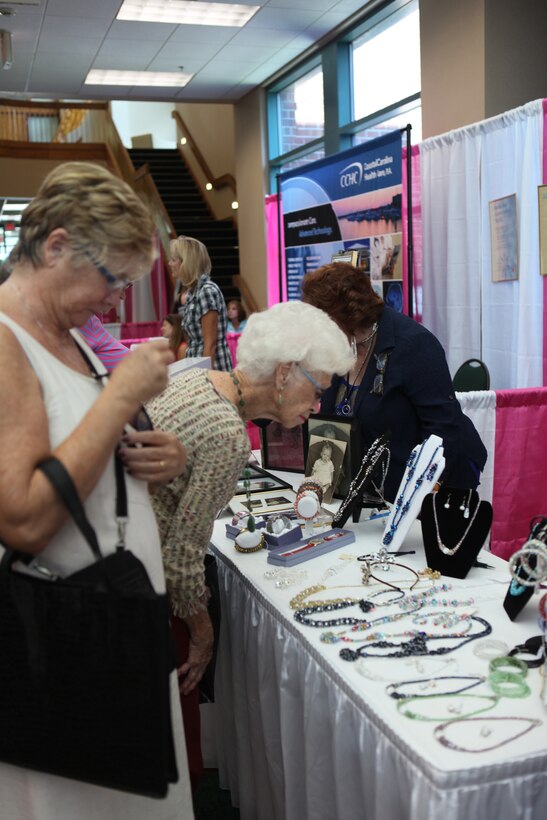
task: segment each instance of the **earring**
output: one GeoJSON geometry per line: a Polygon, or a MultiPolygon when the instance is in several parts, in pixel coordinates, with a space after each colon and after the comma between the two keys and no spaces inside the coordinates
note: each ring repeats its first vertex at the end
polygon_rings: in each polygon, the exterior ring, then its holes
{"type": "Polygon", "coordinates": [[[356,357],[357,355],[357,345],[355,336],[353,335],[351,339],[351,343],[350,343],[353,356],[356,357]]]}
{"type": "Polygon", "coordinates": [[[464,519],[468,519],[470,515],[470,503],[472,495],[472,490],[470,490],[468,496],[467,501],[465,505],[463,515],[464,519]]]}
{"type": "Polygon", "coordinates": [[[281,407],[283,403],[283,391],[285,386],[284,383],[280,387],[276,401],[277,405],[281,407]]]}
{"type": "Polygon", "coordinates": [[[450,510],[450,492],[447,497],[447,499],[444,505],[444,508],[448,510],[449,508],[450,510]]]}

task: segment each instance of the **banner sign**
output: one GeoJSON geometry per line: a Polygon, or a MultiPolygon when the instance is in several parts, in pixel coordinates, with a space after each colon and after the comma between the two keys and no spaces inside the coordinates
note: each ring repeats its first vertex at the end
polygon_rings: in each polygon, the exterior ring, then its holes
{"type": "Polygon", "coordinates": [[[351,250],[359,251],[362,268],[370,274],[373,286],[389,305],[402,311],[402,149],[401,132],[397,130],[333,156],[280,175],[288,299],[299,299],[301,294],[300,283],[304,274],[330,262],[333,254],[351,250]]]}

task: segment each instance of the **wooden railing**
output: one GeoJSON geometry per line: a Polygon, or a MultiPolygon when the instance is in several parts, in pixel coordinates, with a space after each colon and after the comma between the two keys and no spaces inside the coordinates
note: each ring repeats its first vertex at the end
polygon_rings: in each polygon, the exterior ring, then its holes
{"type": "Polygon", "coordinates": [[[259,308],[246,282],[241,275],[237,274],[232,277],[233,283],[234,286],[239,289],[241,296],[241,300],[248,314],[259,311],[259,308]]]}
{"type": "Polygon", "coordinates": [[[165,252],[169,254],[169,241],[176,233],[147,166],[136,171],[130,156],[119,135],[106,102],[67,103],[59,102],[39,102],[0,100],[0,149],[2,153],[16,157],[43,157],[68,160],[67,153],[78,154],[77,158],[83,160],[102,159],[108,163],[115,174],[125,180],[138,194],[147,206],[157,228],[165,252]]]}
{"type": "Polygon", "coordinates": [[[230,187],[233,193],[234,199],[237,200],[237,191],[235,178],[230,174],[226,174],[216,177],[213,174],[191,134],[189,129],[178,111],[174,110],[171,115],[175,120],[177,127],[177,145],[179,152],[184,160],[184,155],[180,148],[180,138],[184,137],[194,156],[204,176],[213,189],[217,190],[223,187],[230,187]]]}

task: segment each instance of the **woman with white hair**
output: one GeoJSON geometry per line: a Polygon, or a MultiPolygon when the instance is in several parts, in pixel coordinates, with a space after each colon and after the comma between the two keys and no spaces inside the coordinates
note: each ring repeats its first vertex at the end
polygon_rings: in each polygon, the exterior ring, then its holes
{"type": "Polygon", "coordinates": [[[170,242],[171,257],[168,264],[172,278],[180,281],[186,294],[184,304],[181,303],[180,312],[182,319],[182,325],[189,338],[189,342],[186,357],[210,356],[212,368],[227,371],[232,369],[232,360],[226,339],[227,325],[226,305],[220,288],[210,279],[211,261],[207,249],[199,240],[184,236],[180,236],[170,242]]]}
{"type": "MultiPolygon", "coordinates": [[[[212,656],[213,630],[207,611],[208,592],[206,588],[203,562],[216,516],[235,493],[238,480],[248,460],[250,448],[245,426],[246,419],[261,418],[274,420],[289,428],[302,424],[318,409],[323,391],[329,388],[333,374],[344,374],[353,364],[354,358],[346,336],[325,312],[300,302],[287,302],[251,315],[239,341],[237,369],[227,373],[196,368],[173,380],[161,395],[146,406],[155,427],[175,434],[186,448],[187,460],[185,470],[170,484],[158,488],[152,500],[160,530],[166,579],[174,616],[172,620],[183,664],[178,668],[182,700],[191,693],[198,708],[197,686],[212,656]]],[[[128,467],[140,454],[132,447],[122,452],[128,467]]],[[[193,750],[188,746],[191,771],[193,750]]]]}

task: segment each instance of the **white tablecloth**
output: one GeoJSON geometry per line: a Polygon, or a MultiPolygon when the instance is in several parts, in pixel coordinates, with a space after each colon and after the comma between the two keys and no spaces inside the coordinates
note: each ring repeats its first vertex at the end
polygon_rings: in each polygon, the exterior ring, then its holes
{"type": "MultiPolygon", "coordinates": [[[[363,678],[353,664],[339,658],[340,643],[332,646],[319,642],[320,630],[297,624],[287,602],[304,587],[317,582],[327,568],[341,565],[338,554],[360,554],[377,549],[383,529],[380,521],[349,525],[357,533],[356,543],[299,565],[308,575],[299,586],[281,590],[263,576],[268,568],[265,552],[243,555],[235,551],[222,520],[216,523],[211,546],[217,558],[222,617],[215,685],[215,722],[220,783],[231,791],[234,804],[239,806],[242,820],[491,820],[544,820],[547,815],[547,710],[538,698],[541,680],[537,669],[530,669],[527,680],[533,692],[527,699],[503,698],[486,716],[538,716],[544,723],[513,742],[490,752],[470,754],[445,749],[432,737],[435,723],[411,720],[398,714],[395,701],[385,693],[386,683],[363,678]]],[[[500,606],[509,581],[505,562],[485,552],[478,557],[497,569],[472,569],[465,580],[442,579],[453,586],[450,594],[459,599],[475,598],[478,613],[493,625],[492,637],[505,641],[510,647],[537,633],[537,595],[513,624],[500,606]]],[[[424,659],[424,675],[402,658],[369,662],[376,673],[394,682],[428,677],[432,662],[424,659]]],[[[456,668],[436,669],[435,675],[487,675],[489,662],[474,655],[472,642],[446,657],[456,659],[456,668]]],[[[417,569],[424,566],[420,526],[414,524],[402,549],[416,549],[416,555],[397,559],[417,569]]],[[[357,563],[348,560],[337,574],[325,583],[330,587],[359,582],[360,572],[357,563]]],[[[317,593],[314,598],[363,597],[358,589],[317,593]]],[[[486,682],[468,693],[492,694],[486,682]]],[[[394,606],[371,612],[370,618],[394,612],[394,606]]],[[[332,614],[364,617],[357,608],[332,614]]],[[[408,577],[407,571],[393,569],[392,579],[408,577]]]]}

